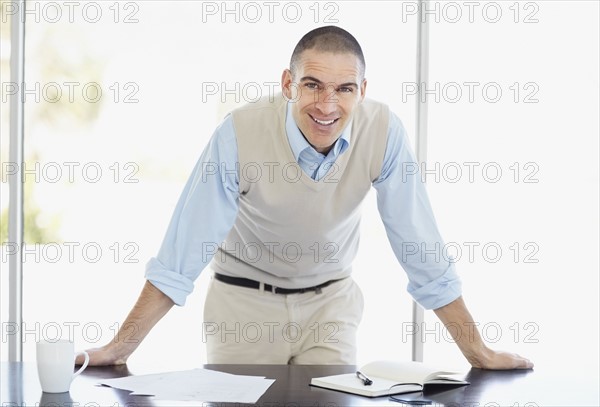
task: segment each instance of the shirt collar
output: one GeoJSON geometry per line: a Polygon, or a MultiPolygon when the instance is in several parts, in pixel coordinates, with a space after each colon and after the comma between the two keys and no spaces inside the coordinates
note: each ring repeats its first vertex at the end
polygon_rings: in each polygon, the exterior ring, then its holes
{"type": "MultiPolygon", "coordinates": [[[[302,134],[295,121],[292,114],[291,109],[292,102],[288,102],[286,112],[286,131],[289,143],[295,159],[298,161],[300,154],[307,149],[314,154],[319,154],[307,141],[302,134]]],[[[352,119],[343,130],[341,136],[337,139],[329,153],[330,156],[332,153],[334,158],[346,151],[349,145],[351,137],[352,119]]]]}

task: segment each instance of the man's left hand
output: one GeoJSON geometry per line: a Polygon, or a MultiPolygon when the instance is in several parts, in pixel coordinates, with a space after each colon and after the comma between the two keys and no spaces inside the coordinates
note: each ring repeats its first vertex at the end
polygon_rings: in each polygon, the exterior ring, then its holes
{"type": "Polygon", "coordinates": [[[483,341],[474,321],[461,296],[452,302],[444,306],[434,310],[436,314],[445,326],[470,327],[463,331],[453,329],[449,331],[461,351],[465,357],[474,368],[506,370],[511,369],[529,369],[533,368],[533,363],[527,359],[517,354],[489,349],[483,341]]]}
{"type": "Polygon", "coordinates": [[[499,351],[495,351],[487,348],[482,357],[470,361],[471,365],[475,368],[500,370],[517,369],[531,369],[535,366],[530,360],[514,353],[499,351]]]}

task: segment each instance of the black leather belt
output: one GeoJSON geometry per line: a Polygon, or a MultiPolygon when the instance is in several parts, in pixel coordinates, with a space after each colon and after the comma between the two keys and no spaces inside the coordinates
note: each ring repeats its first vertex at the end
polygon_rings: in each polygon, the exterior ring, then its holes
{"type": "MultiPolygon", "coordinates": [[[[320,294],[322,288],[326,287],[340,280],[339,278],[335,280],[330,280],[324,283],[314,286],[305,288],[291,289],[276,287],[269,284],[264,284],[264,290],[270,292],[277,294],[296,294],[309,292],[313,291],[320,294]]],[[[256,289],[260,289],[260,282],[254,280],[243,278],[228,276],[217,273],[213,274],[216,280],[232,285],[256,289]]]]}

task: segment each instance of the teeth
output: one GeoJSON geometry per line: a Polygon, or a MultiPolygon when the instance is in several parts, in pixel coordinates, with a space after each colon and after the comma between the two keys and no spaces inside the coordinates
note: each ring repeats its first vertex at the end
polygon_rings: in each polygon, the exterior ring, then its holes
{"type": "Polygon", "coordinates": [[[319,124],[324,125],[329,125],[333,123],[336,119],[335,119],[328,121],[322,121],[317,119],[313,117],[313,120],[319,124]]]}

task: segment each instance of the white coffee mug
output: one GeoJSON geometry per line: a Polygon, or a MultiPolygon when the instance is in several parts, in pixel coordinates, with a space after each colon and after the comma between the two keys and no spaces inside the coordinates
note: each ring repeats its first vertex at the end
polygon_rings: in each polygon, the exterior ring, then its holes
{"type": "Polygon", "coordinates": [[[59,340],[55,341],[41,341],[37,343],[36,349],[38,374],[43,392],[52,393],[61,393],[68,392],[73,379],[83,371],[87,366],[89,362],[89,355],[84,351],[75,354],[73,342],[66,340],[59,340]],[[86,359],[80,369],[73,373],[75,357],[82,353],[86,359]]]}

